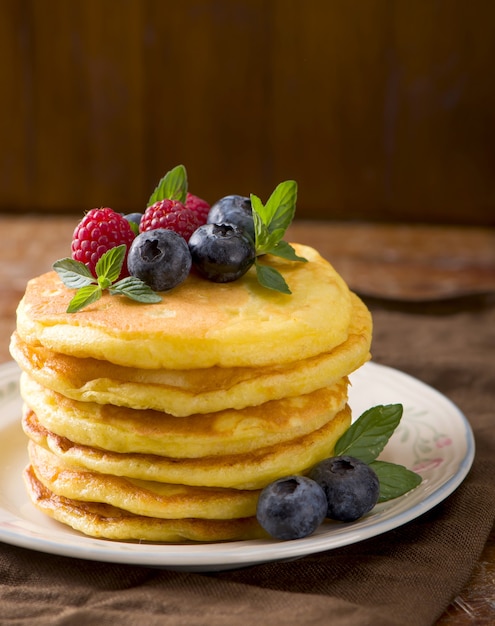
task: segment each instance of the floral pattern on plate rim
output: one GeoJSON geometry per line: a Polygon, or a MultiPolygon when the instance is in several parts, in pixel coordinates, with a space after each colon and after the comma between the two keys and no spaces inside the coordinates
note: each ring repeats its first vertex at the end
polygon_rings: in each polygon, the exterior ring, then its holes
{"type": "Polygon", "coordinates": [[[414,408],[407,408],[408,416],[414,417],[413,421],[408,419],[407,423],[401,422],[397,428],[395,433],[399,441],[403,444],[409,443],[413,454],[412,470],[419,473],[434,469],[444,462],[444,457],[441,453],[441,450],[452,445],[452,440],[450,436],[443,431],[438,429],[431,420],[431,416],[427,410],[414,408]]]}

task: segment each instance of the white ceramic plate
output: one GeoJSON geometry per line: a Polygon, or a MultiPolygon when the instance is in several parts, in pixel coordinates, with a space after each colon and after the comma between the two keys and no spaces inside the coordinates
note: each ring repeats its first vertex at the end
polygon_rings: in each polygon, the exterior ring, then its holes
{"type": "Polygon", "coordinates": [[[340,547],[370,538],[404,524],[429,510],[452,493],[464,479],[472,464],[475,449],[472,431],[466,419],[454,404],[434,389],[399,371],[370,362],[353,374],[350,401],[354,416],[358,416],[365,410],[378,404],[401,403],[404,407],[404,414],[400,424],[380,458],[405,465],[421,474],[424,480],[416,489],[401,497],[376,506],[370,514],[352,524],[326,522],[310,537],[294,541],[258,540],[211,544],[187,545],[144,544],[120,542],[90,538],[52,520],[36,510],[27,497],[21,476],[22,470],[27,463],[26,440],[20,425],[21,401],[18,389],[18,369],[15,363],[0,365],[0,541],[48,553],[101,561],[192,571],[211,571],[229,569],[277,560],[285,560],[340,547]]]}

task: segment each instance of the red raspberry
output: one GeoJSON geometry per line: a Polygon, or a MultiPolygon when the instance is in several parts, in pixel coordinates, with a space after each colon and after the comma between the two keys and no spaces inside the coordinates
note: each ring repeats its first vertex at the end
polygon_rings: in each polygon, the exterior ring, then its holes
{"type": "MultiPolygon", "coordinates": [[[[80,222],[74,231],[72,243],[72,258],[87,265],[91,272],[96,277],[95,267],[100,257],[111,248],[124,244],[127,246],[127,252],[135,236],[127,220],[120,214],[109,208],[96,208],[89,211],[80,222]]],[[[119,279],[128,276],[127,263],[127,253],[126,254],[119,279]]]]}
{"type": "Polygon", "coordinates": [[[186,207],[191,209],[199,215],[201,220],[201,225],[206,223],[208,214],[210,209],[210,205],[203,199],[188,192],[186,200],[186,207]]]}
{"type": "Polygon", "coordinates": [[[175,231],[184,238],[187,242],[194,231],[203,223],[200,218],[199,214],[177,201],[168,199],[164,199],[157,202],[147,208],[140,222],[140,232],[144,232],[161,228],[175,231]]]}

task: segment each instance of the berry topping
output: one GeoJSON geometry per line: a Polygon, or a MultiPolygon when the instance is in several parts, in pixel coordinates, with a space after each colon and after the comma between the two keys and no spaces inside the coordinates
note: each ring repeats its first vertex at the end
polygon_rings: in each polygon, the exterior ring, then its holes
{"type": "Polygon", "coordinates": [[[211,223],[218,224],[227,223],[236,225],[244,229],[251,237],[254,241],[255,235],[253,217],[250,198],[237,195],[230,195],[222,198],[215,203],[210,210],[207,219],[207,223],[211,223]]]}
{"type": "Polygon", "coordinates": [[[158,229],[167,229],[175,232],[184,238],[187,243],[192,234],[203,222],[199,214],[178,201],[169,199],[163,199],[155,203],[147,208],[140,222],[140,233],[158,229]]]}
{"type": "Polygon", "coordinates": [[[139,234],[139,227],[143,214],[139,212],[132,212],[134,213],[124,214],[124,218],[130,223],[132,229],[135,234],[139,234]]]}
{"type": "Polygon", "coordinates": [[[206,223],[210,207],[209,203],[202,199],[188,192],[186,200],[186,207],[197,213],[200,219],[202,224],[206,223]]]}
{"type": "Polygon", "coordinates": [[[255,249],[253,241],[241,228],[231,224],[205,224],[197,229],[192,235],[189,241],[189,246],[194,266],[202,276],[211,281],[221,283],[229,282],[239,279],[253,265],[255,258],[255,249]]]}
{"type": "Polygon", "coordinates": [[[128,260],[128,268],[131,275],[141,280],[154,291],[166,291],[172,289],[186,279],[191,269],[191,257],[188,246],[183,237],[172,230],[159,228],[139,234],[135,239],[129,251],[128,260]]]}
{"type": "Polygon", "coordinates": [[[355,521],[370,511],[378,501],[380,490],[379,480],[375,472],[369,465],[358,459],[350,456],[338,456],[323,460],[311,470],[309,477],[318,483],[325,493],[328,505],[327,516],[332,519],[346,522],[355,521]]]}
{"type": "Polygon", "coordinates": [[[323,521],[326,515],[327,507],[327,501],[323,489],[314,481],[306,477],[295,475],[279,479],[271,483],[262,490],[258,500],[256,516],[259,523],[270,535],[278,539],[285,540],[303,538],[313,533],[323,521]]]}
{"type": "MultiPolygon", "coordinates": [[[[135,237],[134,233],[128,221],[120,214],[107,207],[92,209],[86,214],[77,226],[74,232],[71,249],[73,259],[86,265],[96,278],[96,265],[101,256],[110,249],[124,244],[128,250],[135,237]]],[[[127,276],[127,265],[124,261],[119,279],[127,276]]]]}

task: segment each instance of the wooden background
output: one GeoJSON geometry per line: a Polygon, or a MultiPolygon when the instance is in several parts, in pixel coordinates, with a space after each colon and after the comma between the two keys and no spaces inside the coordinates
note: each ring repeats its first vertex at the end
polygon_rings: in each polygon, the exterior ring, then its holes
{"type": "Polygon", "coordinates": [[[80,212],[104,204],[120,211],[142,210],[159,177],[179,162],[187,166],[191,191],[211,201],[229,193],[268,195],[279,181],[294,177],[299,183],[298,218],[410,221],[487,225],[495,224],[495,2],[489,0],[117,0],[0,0],[0,212],[80,212]]]}

